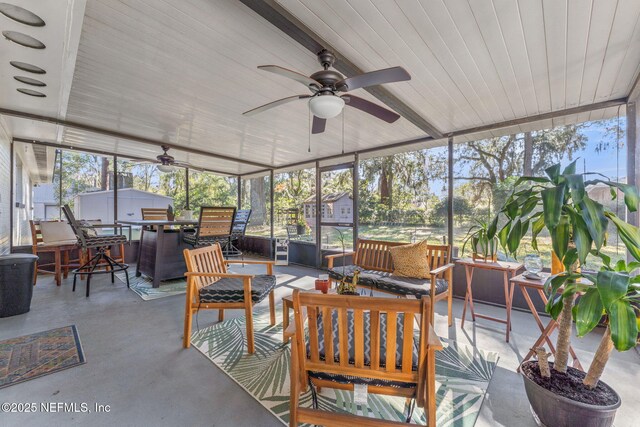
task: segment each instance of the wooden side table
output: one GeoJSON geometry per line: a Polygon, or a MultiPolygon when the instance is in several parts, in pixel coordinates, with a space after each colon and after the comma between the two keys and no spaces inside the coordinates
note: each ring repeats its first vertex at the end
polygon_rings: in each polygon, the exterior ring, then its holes
{"type": "Polygon", "coordinates": [[[467,306],[469,306],[473,322],[475,322],[476,317],[496,322],[502,323],[506,325],[506,342],[509,342],[511,326],[511,313],[514,285],[510,283],[509,278],[515,276],[518,270],[522,268],[524,264],[513,262],[505,262],[501,261],[493,262],[487,262],[466,258],[455,261],[465,267],[466,279],[467,284],[461,325],[463,329],[467,310],[467,306]],[[497,318],[475,312],[473,303],[472,282],[475,268],[487,270],[501,271],[503,274],[503,282],[505,298],[506,312],[506,319],[497,318]]]}
{"type": "MultiPolygon", "coordinates": [[[[290,322],[290,310],[293,309],[293,304],[292,293],[282,298],[283,308],[283,342],[287,343],[293,334],[288,332],[287,332],[290,322]]],[[[328,294],[337,294],[337,291],[334,289],[329,289],[328,294]]],[[[320,291],[314,290],[308,290],[303,292],[321,293],[320,291]]]]}
{"type": "MultiPolygon", "coordinates": [[[[521,363],[523,363],[531,359],[535,353],[535,348],[539,347],[546,341],[552,354],[555,354],[556,350],[550,338],[550,336],[558,326],[558,321],[551,318],[548,324],[544,326],[529,293],[529,290],[537,292],[542,302],[546,305],[548,299],[544,292],[544,285],[547,275],[545,275],[543,279],[537,280],[528,279],[522,274],[511,279],[511,283],[517,286],[521,291],[534,318],[541,332],[540,336],[532,346],[524,358],[521,363]]],[[[573,367],[582,370],[583,369],[573,348],[570,346],[569,350],[573,360],[573,367]]],[[[518,372],[520,371],[520,367],[518,367],[518,372]]]]}

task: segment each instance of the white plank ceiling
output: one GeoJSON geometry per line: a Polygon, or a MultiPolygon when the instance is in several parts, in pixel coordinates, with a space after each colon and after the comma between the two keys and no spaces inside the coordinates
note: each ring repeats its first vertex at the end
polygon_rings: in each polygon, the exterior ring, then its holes
{"type": "Polygon", "coordinates": [[[636,0],[396,0],[275,0],[284,8],[358,66],[366,71],[397,65],[404,66],[414,76],[407,85],[390,85],[389,89],[433,124],[443,133],[625,97],[630,91],[640,63],[640,1],[636,0]]]}
{"type": "MultiPolygon", "coordinates": [[[[237,0],[87,0],[66,0],[67,10],[46,7],[36,0],[13,0],[41,15],[49,25],[32,31],[48,40],[47,56],[24,58],[51,70],[47,99],[16,97],[12,86],[0,85],[0,107],[50,116],[274,167],[340,154],[343,149],[340,117],[329,120],[326,133],[312,136],[309,150],[309,114],[305,100],[285,105],[253,117],[243,117],[242,112],[270,101],[308,91],[299,83],[256,69],[259,64],[276,64],[308,75],[321,68],[313,54],[237,0]],[[64,68],[70,57],[76,69],[64,68]]],[[[627,96],[640,70],[640,0],[274,0],[330,46],[365,72],[398,65],[407,68],[413,80],[384,86],[443,134],[627,96]]],[[[5,117],[14,136],[60,142],[74,147],[114,152],[122,156],[152,158],[161,153],[157,146],[28,120],[5,117]]],[[[370,149],[425,136],[424,132],[403,118],[389,125],[354,109],[346,109],[344,152],[370,149]]],[[[180,161],[229,174],[246,174],[265,168],[172,149],[171,153],[180,161]]],[[[455,142],[616,115],[617,108],[603,110],[456,138],[455,142]]],[[[0,79],[11,80],[8,59],[20,59],[21,49],[8,51],[0,52],[0,79]]],[[[380,104],[378,100],[360,88],[354,94],[380,104]]],[[[442,145],[444,141],[429,141],[416,147],[442,145]]],[[[21,26],[4,19],[2,29],[21,26]]]]}

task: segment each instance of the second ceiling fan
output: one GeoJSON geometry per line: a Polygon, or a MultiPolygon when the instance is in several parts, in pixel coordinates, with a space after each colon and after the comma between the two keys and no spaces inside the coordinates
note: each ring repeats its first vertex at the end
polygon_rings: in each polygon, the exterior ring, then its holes
{"type": "Polygon", "coordinates": [[[277,106],[300,99],[309,99],[309,107],[313,115],[312,134],[324,133],[327,119],[335,117],[340,113],[345,105],[361,110],[389,123],[393,123],[400,117],[397,113],[354,95],[340,95],[339,92],[348,92],[355,89],[388,83],[411,80],[411,76],[403,67],[395,67],[369,72],[346,78],[337,71],[329,69],[335,61],[335,55],[329,51],[324,49],[316,55],[324,70],[313,73],[308,77],[298,72],[274,65],[264,65],[257,68],[293,79],[305,85],[313,93],[309,95],[297,95],[277,100],[245,112],[243,114],[249,116],[257,114],[277,106]]]}

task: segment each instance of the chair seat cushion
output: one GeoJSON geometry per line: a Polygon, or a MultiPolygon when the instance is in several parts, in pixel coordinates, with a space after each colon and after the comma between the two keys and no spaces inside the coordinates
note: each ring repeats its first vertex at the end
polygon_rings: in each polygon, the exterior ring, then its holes
{"type": "Polygon", "coordinates": [[[92,237],[85,236],[86,246],[87,248],[102,247],[110,246],[125,243],[127,242],[127,237],[123,235],[100,235],[96,236],[90,236],[92,237]]]}
{"type": "MultiPolygon", "coordinates": [[[[315,378],[345,383],[359,383],[371,385],[401,387],[412,387],[413,384],[379,379],[352,377],[352,376],[322,372],[309,372],[309,375],[315,378]]],[[[379,365],[385,368],[387,359],[386,347],[387,343],[387,317],[385,313],[380,313],[379,365]]],[[[364,355],[363,360],[365,365],[369,367],[371,360],[371,330],[370,313],[366,312],[363,315],[364,345],[364,355]]],[[[403,321],[405,315],[399,314],[396,321],[396,344],[395,348],[396,368],[401,368],[404,333],[403,321]]],[[[348,348],[349,364],[355,364],[354,317],[353,311],[349,310],[347,314],[348,348]]],[[[332,313],[333,343],[334,361],[339,364],[340,358],[338,323],[338,312],[333,309],[332,313]]],[[[319,359],[325,360],[324,331],[322,317],[322,312],[317,318],[319,359]]],[[[412,350],[412,370],[416,371],[418,367],[418,342],[414,339],[412,350]]],[[[307,341],[307,355],[309,358],[310,346],[307,341]]]]}
{"type": "Polygon", "coordinates": [[[196,246],[196,241],[198,246],[205,246],[214,244],[217,242],[226,242],[228,239],[228,237],[222,236],[200,236],[197,240],[196,233],[185,233],[183,237],[184,242],[193,246],[196,246]]]}
{"type": "Polygon", "coordinates": [[[342,279],[343,273],[347,280],[351,281],[354,273],[356,269],[360,271],[359,284],[369,286],[374,286],[379,279],[390,276],[390,273],[373,270],[368,270],[355,265],[347,265],[345,266],[339,266],[329,269],[329,276],[338,281],[342,279]]]}
{"type": "MultiPolygon", "coordinates": [[[[231,278],[225,277],[212,284],[199,289],[200,303],[221,303],[244,302],[244,286],[242,278],[231,278]]],[[[251,296],[254,303],[262,301],[276,286],[276,277],[273,275],[255,275],[251,280],[251,296]]]]}
{"type": "MultiPolygon", "coordinates": [[[[382,291],[390,292],[401,295],[411,295],[417,298],[430,295],[431,283],[430,279],[423,279],[404,277],[393,275],[382,278],[376,282],[376,288],[382,291]]],[[[437,278],[435,291],[436,295],[443,293],[448,291],[448,281],[441,278],[437,278]]]]}

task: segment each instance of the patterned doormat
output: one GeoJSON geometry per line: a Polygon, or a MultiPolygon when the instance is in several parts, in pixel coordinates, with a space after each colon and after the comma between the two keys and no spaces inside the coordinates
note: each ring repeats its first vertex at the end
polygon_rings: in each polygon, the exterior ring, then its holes
{"type": "Polygon", "coordinates": [[[33,334],[0,341],[0,388],[12,385],[86,363],[82,348],[75,325],[71,325],[33,334]]]}
{"type": "MultiPolygon", "coordinates": [[[[161,282],[159,288],[153,288],[151,279],[143,275],[136,277],[134,272],[129,272],[130,290],[134,292],[144,300],[147,301],[186,293],[186,279],[182,278],[174,279],[161,282]]],[[[122,282],[126,284],[125,273],[116,273],[116,277],[122,282]]]]}
{"type": "MultiPolygon", "coordinates": [[[[270,327],[268,310],[257,311],[254,316],[255,354],[251,355],[246,354],[245,317],[239,317],[215,324],[194,333],[192,337],[192,345],[229,376],[286,425],[289,421],[290,384],[289,376],[290,362],[290,344],[282,344],[282,323],[270,327]]],[[[498,361],[498,353],[482,351],[474,347],[459,345],[454,341],[444,342],[445,349],[436,353],[437,426],[471,427],[475,424],[488,386],[498,361]]],[[[338,412],[347,412],[377,418],[404,422],[405,398],[400,398],[369,394],[367,407],[355,404],[352,392],[323,388],[318,397],[320,408],[338,412]]],[[[426,425],[425,415],[423,409],[415,408],[412,422],[426,425]]],[[[300,400],[302,406],[311,407],[312,402],[310,389],[300,400]]]]}

